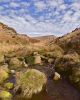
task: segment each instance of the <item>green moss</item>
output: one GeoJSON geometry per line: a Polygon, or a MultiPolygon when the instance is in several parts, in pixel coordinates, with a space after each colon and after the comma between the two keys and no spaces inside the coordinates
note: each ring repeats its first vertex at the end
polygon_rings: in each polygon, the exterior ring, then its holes
{"type": "Polygon", "coordinates": [[[14,85],[12,85],[14,84],[9,82],[7,83],[3,86],[7,89],[12,89],[14,85]]]}
{"type": "Polygon", "coordinates": [[[1,69],[0,70],[0,84],[2,84],[9,76],[9,75],[5,70],[1,69]]]}
{"type": "Polygon", "coordinates": [[[5,91],[1,91],[0,94],[0,99],[3,100],[11,100],[12,98],[12,94],[8,93],[10,92],[5,91]]]}

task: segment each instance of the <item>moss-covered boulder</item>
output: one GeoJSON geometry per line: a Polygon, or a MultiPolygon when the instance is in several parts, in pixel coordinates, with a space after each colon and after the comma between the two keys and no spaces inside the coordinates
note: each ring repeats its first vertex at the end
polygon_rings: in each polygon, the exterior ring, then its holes
{"type": "Polygon", "coordinates": [[[10,92],[4,91],[0,91],[0,100],[12,100],[12,94],[8,93],[10,92]]]}
{"type": "Polygon", "coordinates": [[[14,84],[9,82],[7,83],[5,83],[4,87],[9,90],[13,88],[14,84]]]}
{"type": "Polygon", "coordinates": [[[4,69],[0,68],[0,84],[2,84],[9,76],[9,75],[4,69]]]}
{"type": "Polygon", "coordinates": [[[9,67],[10,69],[15,70],[23,67],[22,64],[22,63],[18,58],[14,57],[15,58],[11,58],[9,62],[9,67]]]}
{"type": "Polygon", "coordinates": [[[22,96],[27,98],[31,98],[33,94],[36,94],[42,91],[43,88],[46,83],[47,79],[46,81],[46,77],[45,74],[37,70],[33,69],[29,69],[24,73],[18,73],[18,75],[16,77],[16,85],[15,89],[18,93],[19,90],[19,92],[22,96]]]}

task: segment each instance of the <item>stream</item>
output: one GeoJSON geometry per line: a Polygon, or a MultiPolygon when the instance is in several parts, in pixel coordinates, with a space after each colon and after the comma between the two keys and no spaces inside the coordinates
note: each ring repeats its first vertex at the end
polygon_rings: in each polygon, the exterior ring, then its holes
{"type": "Polygon", "coordinates": [[[80,100],[80,91],[79,91],[66,80],[65,77],[62,76],[61,80],[60,80],[57,82],[55,82],[49,78],[50,72],[50,68],[48,67],[35,66],[34,69],[36,69],[40,71],[45,73],[47,77],[46,91],[42,91],[42,92],[36,95],[35,95],[30,99],[22,98],[20,97],[16,98],[18,97],[14,97],[14,100],[80,100]]]}

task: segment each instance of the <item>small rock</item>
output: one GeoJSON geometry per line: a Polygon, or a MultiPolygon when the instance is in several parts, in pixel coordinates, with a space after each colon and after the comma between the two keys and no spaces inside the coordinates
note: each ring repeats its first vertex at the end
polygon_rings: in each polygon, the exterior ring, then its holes
{"type": "Polygon", "coordinates": [[[55,74],[53,80],[58,81],[61,77],[59,73],[55,72],[55,74]]]}
{"type": "Polygon", "coordinates": [[[29,65],[24,62],[22,62],[22,66],[27,68],[28,66],[29,65]]]}
{"type": "Polygon", "coordinates": [[[14,74],[15,74],[15,70],[11,70],[11,73],[14,74]]]}

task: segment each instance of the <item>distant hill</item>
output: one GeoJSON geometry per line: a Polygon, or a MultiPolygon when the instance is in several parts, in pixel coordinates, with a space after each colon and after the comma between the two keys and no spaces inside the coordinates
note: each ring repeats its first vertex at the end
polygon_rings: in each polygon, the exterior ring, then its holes
{"type": "Polygon", "coordinates": [[[48,36],[43,36],[35,37],[33,37],[41,42],[46,43],[44,44],[48,44],[56,39],[57,37],[53,35],[46,35],[48,36]]]}

